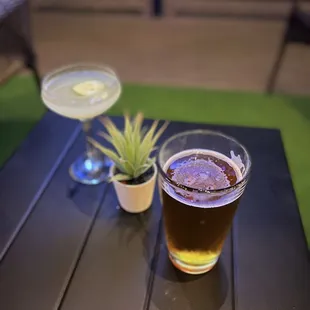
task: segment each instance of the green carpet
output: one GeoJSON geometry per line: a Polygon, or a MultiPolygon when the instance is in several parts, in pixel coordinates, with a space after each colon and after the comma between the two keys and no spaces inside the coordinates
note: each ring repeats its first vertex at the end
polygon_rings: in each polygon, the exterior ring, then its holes
{"type": "MultiPolygon", "coordinates": [[[[131,85],[125,85],[122,97],[118,104],[109,113],[116,116],[126,110],[132,112],[143,111],[146,117],[207,123],[275,128],[280,129],[284,143],[304,226],[310,248],[310,210],[309,206],[310,196],[309,176],[310,172],[310,99],[306,97],[279,95],[268,96],[261,94],[238,92],[208,91],[209,90],[158,87],[131,85]]],[[[41,116],[44,110],[39,98],[34,84],[30,77],[18,77],[0,88],[0,144],[1,150],[0,163],[6,159],[31,127],[41,116]]]]}
{"type": "Polygon", "coordinates": [[[43,104],[41,104],[37,88],[32,78],[30,77],[24,77],[22,78],[15,78],[4,85],[0,85],[0,162],[0,166],[9,157],[16,147],[22,141],[33,126],[42,116],[45,111],[43,104]]]}

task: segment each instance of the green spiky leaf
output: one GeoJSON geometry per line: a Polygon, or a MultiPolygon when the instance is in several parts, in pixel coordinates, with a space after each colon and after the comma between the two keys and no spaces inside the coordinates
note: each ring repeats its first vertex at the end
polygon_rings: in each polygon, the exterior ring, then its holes
{"type": "Polygon", "coordinates": [[[110,177],[110,181],[126,181],[131,179],[132,178],[128,175],[124,174],[117,174],[115,175],[114,175],[110,177]]]}
{"type": "Polygon", "coordinates": [[[112,180],[122,181],[137,178],[148,170],[155,162],[155,158],[150,158],[152,153],[156,148],[156,144],[159,138],[167,127],[169,122],[165,122],[158,130],[159,121],[155,120],[152,124],[150,128],[143,126],[143,120],[144,118],[142,113],[138,113],[132,120],[127,112],[124,116],[124,129],[122,130],[118,129],[112,121],[107,117],[100,118],[100,120],[107,132],[99,132],[99,135],[112,145],[113,149],[106,148],[98,142],[92,139],[89,140],[96,148],[111,159],[115,163],[116,167],[121,173],[112,177],[112,180]]]}

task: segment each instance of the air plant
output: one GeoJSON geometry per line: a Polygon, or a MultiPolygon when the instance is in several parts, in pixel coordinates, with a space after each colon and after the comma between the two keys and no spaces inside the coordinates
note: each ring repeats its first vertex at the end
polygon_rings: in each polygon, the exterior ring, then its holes
{"type": "Polygon", "coordinates": [[[111,177],[111,181],[123,181],[134,180],[138,178],[148,171],[155,164],[155,157],[152,157],[153,150],[156,150],[156,143],[167,127],[169,123],[167,121],[161,126],[159,126],[159,121],[155,120],[149,128],[142,126],[144,118],[143,113],[138,113],[133,119],[127,114],[124,115],[124,130],[119,130],[109,117],[98,118],[105,128],[107,132],[100,131],[98,134],[111,144],[113,148],[109,149],[93,139],[90,139],[90,143],[113,161],[116,167],[115,174],[111,177]]]}

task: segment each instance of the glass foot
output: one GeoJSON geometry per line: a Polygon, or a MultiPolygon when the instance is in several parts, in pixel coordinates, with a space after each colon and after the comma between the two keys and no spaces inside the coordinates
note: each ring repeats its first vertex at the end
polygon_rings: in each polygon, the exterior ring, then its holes
{"type": "Polygon", "coordinates": [[[89,157],[85,154],[77,159],[71,166],[69,170],[70,175],[74,181],[84,184],[93,185],[98,184],[106,180],[107,182],[110,163],[108,159],[103,158],[89,157]]]}

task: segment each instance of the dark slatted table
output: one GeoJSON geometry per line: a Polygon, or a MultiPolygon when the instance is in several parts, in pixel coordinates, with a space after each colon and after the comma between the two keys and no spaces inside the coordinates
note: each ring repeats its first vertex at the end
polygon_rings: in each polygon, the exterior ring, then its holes
{"type": "MultiPolygon", "coordinates": [[[[77,122],[67,120],[48,112],[0,172],[0,310],[136,310],[140,309],[161,310],[211,310],[215,309],[232,310],[310,310],[309,264],[306,244],[286,159],[279,131],[254,128],[215,126],[174,122],[170,124],[162,139],[179,131],[200,128],[215,129],[235,137],[247,146],[253,158],[253,174],[236,216],[231,233],[227,239],[221,259],[215,269],[203,276],[191,276],[183,274],[174,269],[168,260],[161,225],[161,208],[157,192],[151,209],[139,215],[130,215],[119,209],[115,193],[111,184],[73,187],[72,197],[68,194],[73,185],[68,174],[68,166],[84,149],[83,135],[77,122]]],[[[121,119],[115,118],[120,127],[121,119]]]]}

